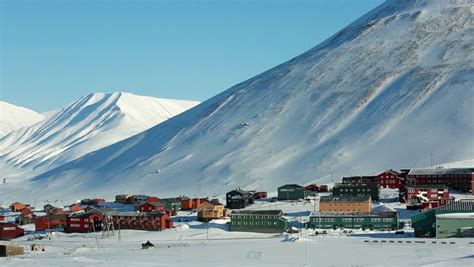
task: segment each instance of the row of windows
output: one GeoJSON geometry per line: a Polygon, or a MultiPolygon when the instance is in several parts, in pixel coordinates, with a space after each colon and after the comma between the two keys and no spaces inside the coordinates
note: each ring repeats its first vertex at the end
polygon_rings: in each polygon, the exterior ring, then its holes
{"type": "Polygon", "coordinates": [[[277,219],[280,217],[278,216],[263,216],[247,215],[232,215],[232,218],[239,219],[277,219]]]}
{"type": "Polygon", "coordinates": [[[273,224],[274,225],[278,225],[278,223],[276,222],[255,222],[255,224],[252,222],[234,222],[236,221],[230,223],[233,225],[263,225],[261,226],[269,225],[269,226],[273,224]]]}
{"type": "MultiPolygon", "coordinates": [[[[70,227],[81,227],[81,225],[79,224],[70,224],[70,227]]],[[[90,226],[87,224],[85,224],[84,227],[87,228],[90,226]]]]}
{"type": "Polygon", "coordinates": [[[341,187],[340,192],[370,192],[370,189],[362,188],[363,189],[357,188],[358,189],[349,188],[351,189],[346,188],[342,188],[341,187]]]}
{"type": "MultiPolygon", "coordinates": [[[[359,223],[364,221],[364,218],[342,218],[342,222],[349,223],[354,222],[359,223]]],[[[314,222],[319,222],[321,219],[321,222],[334,222],[336,221],[335,218],[312,218],[313,223],[314,222]]],[[[393,218],[371,218],[371,222],[392,222],[393,220],[393,218]]]]}
{"type": "Polygon", "coordinates": [[[396,180],[381,180],[381,184],[396,184],[399,182],[396,180]]]}
{"type": "Polygon", "coordinates": [[[359,206],[364,205],[364,203],[329,203],[329,206],[357,206],[355,205],[359,206]]]}

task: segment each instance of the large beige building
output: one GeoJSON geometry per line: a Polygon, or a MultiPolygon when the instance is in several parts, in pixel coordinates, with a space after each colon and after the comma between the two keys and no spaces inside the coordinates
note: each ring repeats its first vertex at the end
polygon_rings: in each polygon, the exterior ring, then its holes
{"type": "Polygon", "coordinates": [[[325,196],[321,197],[320,202],[320,212],[372,212],[372,205],[370,196],[366,196],[346,197],[341,197],[325,196]]]}
{"type": "Polygon", "coordinates": [[[224,205],[219,203],[213,202],[204,202],[197,206],[198,221],[209,221],[213,219],[217,219],[222,218],[227,216],[227,209],[225,209],[224,205]]]}

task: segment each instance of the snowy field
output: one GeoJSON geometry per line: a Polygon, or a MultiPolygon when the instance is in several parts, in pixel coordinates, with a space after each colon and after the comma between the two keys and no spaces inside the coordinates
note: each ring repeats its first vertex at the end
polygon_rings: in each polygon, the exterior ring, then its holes
{"type": "MultiPolygon", "coordinates": [[[[474,239],[426,239],[414,238],[411,229],[407,228],[404,235],[397,235],[393,232],[357,231],[349,235],[339,230],[331,231],[324,235],[315,235],[312,230],[305,230],[297,234],[265,234],[228,231],[228,219],[215,220],[208,224],[195,221],[196,213],[180,212],[174,218],[176,228],[158,232],[125,230],[115,231],[113,235],[105,236],[100,233],[87,234],[54,232],[52,239],[31,240],[35,234],[33,225],[26,226],[27,234],[11,243],[25,247],[26,255],[9,258],[0,258],[0,266],[159,266],[383,266],[474,266],[474,239]],[[145,250],[141,248],[141,244],[149,240],[156,248],[145,250]],[[30,251],[31,244],[40,244],[46,251],[30,251]]],[[[275,202],[259,201],[247,209],[282,209],[292,226],[301,226],[308,218],[310,211],[317,206],[314,202],[275,202]]],[[[405,211],[403,205],[398,203],[376,204],[374,209],[391,208],[401,211],[401,218],[406,219],[418,211],[405,211]]]]}

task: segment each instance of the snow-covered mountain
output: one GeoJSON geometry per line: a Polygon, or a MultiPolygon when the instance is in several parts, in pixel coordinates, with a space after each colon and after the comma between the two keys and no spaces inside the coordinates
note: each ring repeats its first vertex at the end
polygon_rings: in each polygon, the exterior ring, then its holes
{"type": "Polygon", "coordinates": [[[263,181],[266,190],[273,191],[283,183],[301,183],[316,179],[326,182],[340,179],[341,175],[370,174],[389,168],[430,166],[430,153],[435,153],[438,162],[451,162],[472,157],[474,142],[473,96],[474,70],[474,2],[463,0],[389,0],[314,48],[291,60],[229,89],[190,110],[135,136],[94,152],[34,178],[26,191],[40,198],[45,191],[54,196],[80,197],[86,194],[100,195],[108,197],[120,192],[156,193],[166,195],[181,194],[220,194],[236,187],[257,187],[263,181]]]}
{"type": "Polygon", "coordinates": [[[132,93],[94,93],[83,97],[72,103],[61,110],[47,113],[45,120],[37,124],[13,132],[0,141],[0,160],[11,166],[26,168],[38,168],[42,169],[60,165],[80,157],[90,152],[104,147],[129,137],[143,131],[180,113],[194,106],[199,103],[192,101],[172,100],[133,95],[132,93]]]}
{"type": "Polygon", "coordinates": [[[6,102],[0,101],[0,138],[4,137],[4,136],[13,131],[23,127],[30,126],[44,119],[44,116],[36,112],[23,107],[16,106],[6,102]]]}

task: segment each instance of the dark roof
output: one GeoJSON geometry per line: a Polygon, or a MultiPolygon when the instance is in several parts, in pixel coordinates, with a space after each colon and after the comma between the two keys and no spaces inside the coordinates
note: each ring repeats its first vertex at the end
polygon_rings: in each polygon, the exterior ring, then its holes
{"type": "Polygon", "coordinates": [[[366,195],[362,196],[342,196],[338,197],[332,196],[323,196],[320,198],[320,202],[365,202],[370,200],[370,195],[366,195]]]}
{"type": "Polygon", "coordinates": [[[436,211],[474,211],[474,199],[462,199],[457,201],[441,206],[434,209],[436,211]]]}
{"type": "Polygon", "coordinates": [[[320,213],[315,213],[310,217],[393,217],[397,215],[397,212],[349,212],[345,213],[341,212],[321,212],[323,213],[318,212],[320,213]]]}
{"type": "Polygon", "coordinates": [[[129,216],[136,217],[140,216],[147,217],[160,217],[166,214],[158,211],[153,211],[151,212],[145,212],[141,213],[137,212],[123,212],[111,214],[113,216],[129,216]]]}
{"type": "Polygon", "coordinates": [[[241,195],[251,195],[251,192],[239,189],[234,189],[236,190],[233,190],[227,193],[227,194],[232,193],[237,193],[241,195]]]}
{"type": "Polygon", "coordinates": [[[237,211],[233,211],[231,215],[278,215],[282,213],[282,211],[280,210],[235,210],[237,211]]]}
{"type": "Polygon", "coordinates": [[[406,188],[411,188],[428,189],[448,189],[449,187],[443,184],[420,184],[416,185],[406,185],[406,188]]]}
{"type": "Polygon", "coordinates": [[[278,187],[278,189],[283,188],[304,188],[303,186],[296,184],[285,184],[285,185],[278,187]]]}
{"type": "Polygon", "coordinates": [[[438,175],[451,174],[470,174],[474,173],[474,168],[433,168],[429,169],[411,169],[409,173],[407,174],[412,175],[432,175],[434,174],[438,175]]]}

